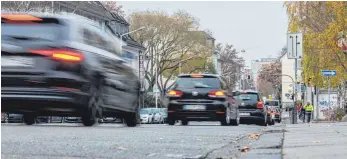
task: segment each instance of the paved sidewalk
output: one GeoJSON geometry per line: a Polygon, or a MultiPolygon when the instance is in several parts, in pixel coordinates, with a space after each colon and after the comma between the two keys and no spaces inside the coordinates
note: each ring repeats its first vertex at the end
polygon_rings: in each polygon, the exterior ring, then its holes
{"type": "Polygon", "coordinates": [[[294,125],[288,124],[285,129],[284,140],[282,154],[284,159],[347,159],[347,123],[314,123],[312,124],[298,124],[294,125]]]}

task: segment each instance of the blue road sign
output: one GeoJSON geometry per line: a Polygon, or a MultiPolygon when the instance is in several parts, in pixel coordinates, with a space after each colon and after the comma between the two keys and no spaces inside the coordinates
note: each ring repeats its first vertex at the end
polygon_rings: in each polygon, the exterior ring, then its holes
{"type": "Polygon", "coordinates": [[[285,95],[286,97],[290,97],[292,95],[290,93],[286,93],[285,95]]]}
{"type": "Polygon", "coordinates": [[[323,76],[328,76],[328,77],[332,76],[336,76],[336,70],[323,70],[322,73],[323,76]]]}

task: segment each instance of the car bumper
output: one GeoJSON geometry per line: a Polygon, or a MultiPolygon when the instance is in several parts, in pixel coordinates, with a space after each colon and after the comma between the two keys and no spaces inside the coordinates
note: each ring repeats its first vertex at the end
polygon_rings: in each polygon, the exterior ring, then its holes
{"type": "Polygon", "coordinates": [[[89,94],[79,91],[61,90],[57,88],[36,88],[24,87],[26,88],[20,87],[2,87],[1,96],[2,107],[2,111],[12,113],[18,113],[20,114],[33,111],[40,114],[37,115],[48,116],[60,115],[61,114],[49,113],[47,112],[57,112],[61,111],[62,113],[70,109],[77,109],[86,107],[88,104],[89,94]]]}
{"type": "Polygon", "coordinates": [[[240,119],[243,120],[264,120],[265,114],[263,111],[264,110],[258,109],[247,110],[245,109],[241,109],[239,110],[240,114],[240,119]]]}
{"type": "Polygon", "coordinates": [[[149,118],[141,118],[141,123],[148,123],[149,122],[149,118]]]}
{"type": "Polygon", "coordinates": [[[199,121],[219,121],[223,119],[225,119],[226,108],[227,104],[224,102],[213,102],[215,103],[211,103],[205,104],[207,103],[202,104],[182,103],[170,103],[168,106],[168,119],[180,120],[199,121]],[[207,108],[204,110],[187,110],[183,109],[184,105],[203,105],[207,108]]]}

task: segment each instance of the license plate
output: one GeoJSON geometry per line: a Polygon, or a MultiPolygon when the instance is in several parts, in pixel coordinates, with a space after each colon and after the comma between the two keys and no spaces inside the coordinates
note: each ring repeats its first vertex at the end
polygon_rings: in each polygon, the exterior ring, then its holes
{"type": "Polygon", "coordinates": [[[32,67],[34,64],[34,60],[32,58],[15,56],[5,57],[7,56],[2,56],[1,59],[1,66],[4,67],[32,67]]]}
{"type": "Polygon", "coordinates": [[[183,109],[186,110],[206,110],[206,106],[202,105],[185,105],[183,109]]]}
{"type": "Polygon", "coordinates": [[[250,116],[250,113],[240,113],[240,116],[250,116]]]}
{"type": "Polygon", "coordinates": [[[274,119],[275,118],[275,114],[271,114],[272,119],[274,119]]]}

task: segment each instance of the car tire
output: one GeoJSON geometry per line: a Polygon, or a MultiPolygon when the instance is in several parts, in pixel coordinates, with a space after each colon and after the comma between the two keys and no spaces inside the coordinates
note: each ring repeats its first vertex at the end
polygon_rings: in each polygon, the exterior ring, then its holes
{"type": "Polygon", "coordinates": [[[182,119],[181,124],[185,126],[188,125],[188,120],[183,120],[182,119]]]}
{"type": "Polygon", "coordinates": [[[25,114],[24,117],[24,123],[28,125],[33,125],[34,124],[36,119],[35,115],[31,114],[25,114]]]}
{"type": "Polygon", "coordinates": [[[138,111],[134,112],[136,113],[130,113],[126,116],[128,117],[125,117],[125,122],[128,127],[135,127],[137,125],[138,121],[137,116],[138,116],[136,112],[138,111]]]}
{"type": "Polygon", "coordinates": [[[279,118],[278,123],[281,123],[281,119],[280,120],[279,118]]]}
{"type": "Polygon", "coordinates": [[[231,125],[234,126],[239,126],[240,122],[240,120],[238,119],[232,119],[230,122],[231,125]]]}
{"type": "Polygon", "coordinates": [[[167,119],[167,123],[170,125],[175,125],[176,121],[172,119],[167,119]]]}

